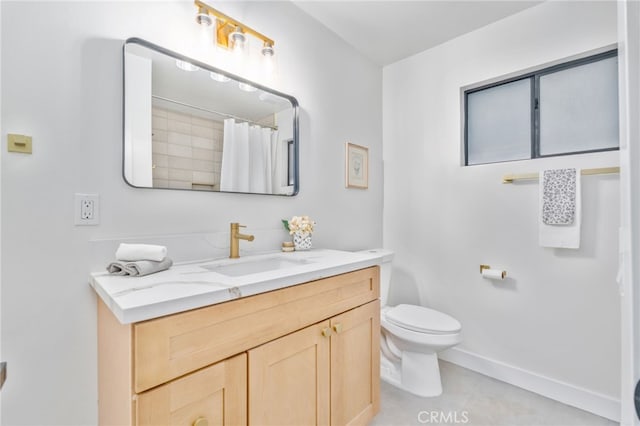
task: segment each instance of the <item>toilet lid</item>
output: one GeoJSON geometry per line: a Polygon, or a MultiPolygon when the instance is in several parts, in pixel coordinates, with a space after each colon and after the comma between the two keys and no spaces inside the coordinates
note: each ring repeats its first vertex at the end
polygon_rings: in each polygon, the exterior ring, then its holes
{"type": "Polygon", "coordinates": [[[453,333],[461,330],[461,323],[454,318],[448,315],[438,311],[421,306],[401,304],[386,312],[386,319],[390,322],[400,327],[419,332],[432,333],[453,333]]]}

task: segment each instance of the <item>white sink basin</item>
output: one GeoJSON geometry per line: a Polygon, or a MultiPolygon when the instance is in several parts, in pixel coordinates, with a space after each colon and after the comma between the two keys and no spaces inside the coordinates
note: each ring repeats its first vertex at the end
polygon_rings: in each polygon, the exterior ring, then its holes
{"type": "Polygon", "coordinates": [[[203,268],[227,276],[236,277],[271,271],[280,270],[308,264],[314,263],[306,259],[294,259],[278,256],[276,257],[262,258],[256,259],[231,261],[217,262],[199,266],[203,268]]]}

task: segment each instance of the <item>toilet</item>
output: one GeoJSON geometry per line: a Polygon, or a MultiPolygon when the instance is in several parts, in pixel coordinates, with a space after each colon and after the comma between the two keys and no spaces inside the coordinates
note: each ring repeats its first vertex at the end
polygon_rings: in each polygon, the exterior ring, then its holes
{"type": "Polygon", "coordinates": [[[391,274],[391,263],[394,253],[387,249],[366,250],[382,255],[382,262],[380,268],[381,330],[381,379],[393,385],[416,395],[424,397],[433,397],[442,394],[442,387],[437,353],[461,342],[461,323],[454,318],[444,313],[418,305],[402,304],[392,307],[387,305],[391,274]]]}

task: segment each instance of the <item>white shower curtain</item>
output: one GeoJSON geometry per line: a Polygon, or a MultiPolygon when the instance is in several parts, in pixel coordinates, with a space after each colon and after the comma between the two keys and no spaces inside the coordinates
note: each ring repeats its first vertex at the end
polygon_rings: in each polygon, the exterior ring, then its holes
{"type": "Polygon", "coordinates": [[[269,128],[264,128],[256,125],[250,126],[246,122],[240,123],[235,123],[234,119],[225,119],[224,124],[223,149],[222,157],[220,191],[263,193],[273,193],[273,182],[274,170],[278,169],[278,162],[272,152],[273,147],[277,146],[278,132],[269,128]]]}
{"type": "Polygon", "coordinates": [[[272,156],[271,161],[273,166],[272,169],[272,185],[271,189],[273,194],[279,194],[283,193],[282,188],[286,186],[286,170],[287,164],[285,155],[286,151],[282,141],[281,143],[276,136],[272,141],[272,147],[271,152],[272,156]]]}

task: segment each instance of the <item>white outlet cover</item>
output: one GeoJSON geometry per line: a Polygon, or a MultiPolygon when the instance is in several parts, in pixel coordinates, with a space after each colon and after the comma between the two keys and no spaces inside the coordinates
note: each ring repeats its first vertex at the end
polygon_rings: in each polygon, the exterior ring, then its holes
{"type": "Polygon", "coordinates": [[[86,194],[76,193],[74,199],[74,221],[75,225],[99,225],[99,194],[86,194]]]}

